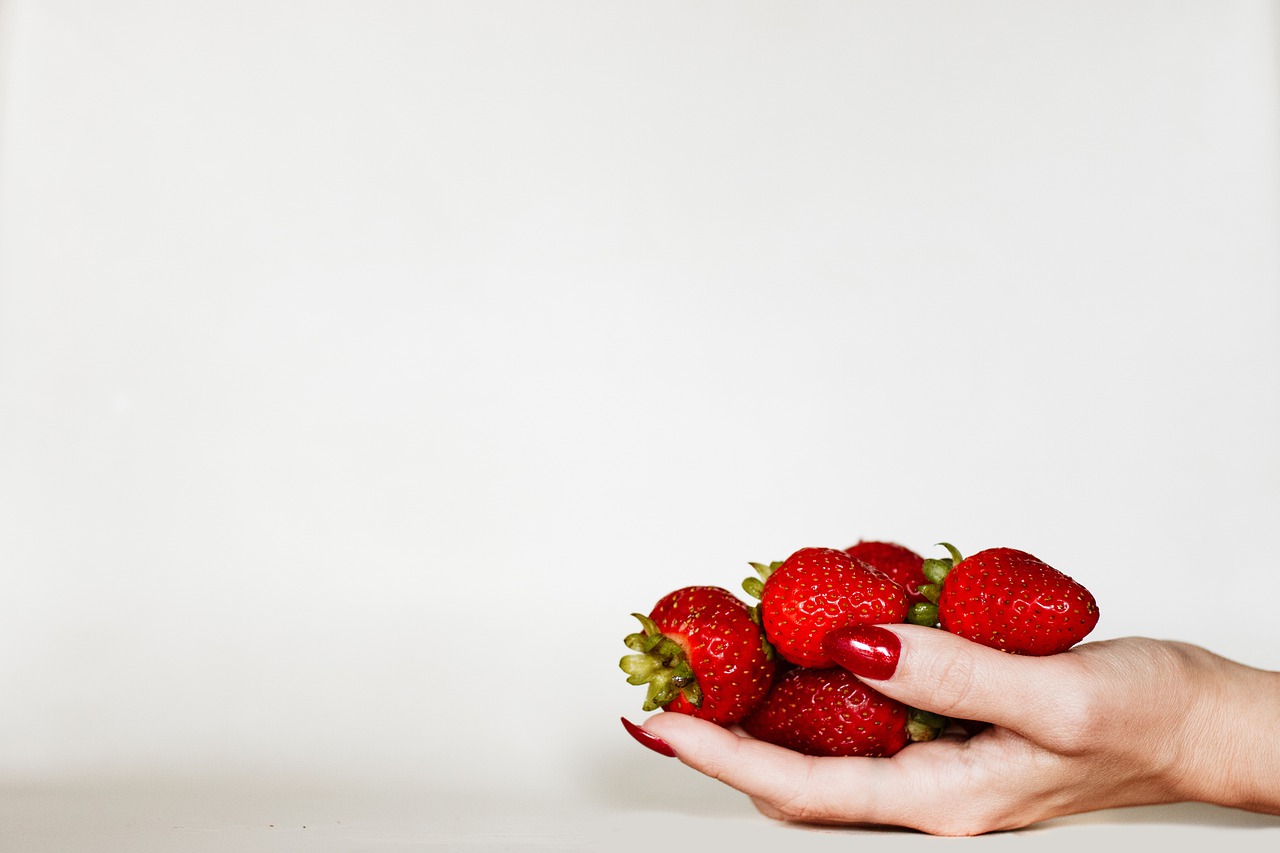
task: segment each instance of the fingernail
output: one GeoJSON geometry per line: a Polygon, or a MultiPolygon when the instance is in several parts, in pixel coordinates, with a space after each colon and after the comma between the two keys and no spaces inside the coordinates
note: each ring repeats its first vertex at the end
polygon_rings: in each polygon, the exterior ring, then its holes
{"type": "Polygon", "coordinates": [[[676,754],[673,748],[661,739],[629,721],[625,717],[620,719],[627,732],[637,741],[648,748],[662,755],[674,758],[676,754]]]}
{"type": "Polygon", "coordinates": [[[876,625],[858,625],[845,627],[829,633],[823,640],[823,648],[837,663],[859,677],[877,680],[889,679],[896,669],[901,649],[900,639],[892,632],[876,625]]]}

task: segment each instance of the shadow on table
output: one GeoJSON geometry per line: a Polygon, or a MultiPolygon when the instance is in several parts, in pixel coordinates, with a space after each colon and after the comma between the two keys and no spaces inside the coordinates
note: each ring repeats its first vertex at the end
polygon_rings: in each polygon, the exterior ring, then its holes
{"type": "Polygon", "coordinates": [[[618,746],[596,751],[581,757],[574,767],[577,785],[583,796],[598,806],[630,810],[672,812],[702,816],[738,817],[757,813],[745,795],[721,783],[700,774],[672,759],[667,759],[621,741],[618,746]]]}
{"type": "Polygon", "coordinates": [[[1280,829],[1280,816],[1267,815],[1199,803],[1180,803],[1167,805],[1145,806],[1106,810],[1053,819],[1037,825],[1043,827],[1077,825],[1119,824],[1165,826],[1186,826],[1240,829],[1280,829]]]}

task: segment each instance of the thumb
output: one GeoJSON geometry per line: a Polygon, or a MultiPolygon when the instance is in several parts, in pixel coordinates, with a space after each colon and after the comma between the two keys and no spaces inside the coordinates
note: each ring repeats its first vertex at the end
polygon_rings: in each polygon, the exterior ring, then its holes
{"type": "Polygon", "coordinates": [[[1067,663],[1054,657],[1020,657],[983,646],[942,630],[907,624],[850,626],[832,632],[823,640],[824,649],[842,666],[881,693],[906,704],[947,717],[985,721],[1020,732],[1061,694],[1067,663]]]}

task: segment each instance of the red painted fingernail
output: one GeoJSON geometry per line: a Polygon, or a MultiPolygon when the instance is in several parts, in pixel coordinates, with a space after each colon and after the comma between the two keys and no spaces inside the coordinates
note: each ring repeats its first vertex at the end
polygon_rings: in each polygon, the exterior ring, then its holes
{"type": "Polygon", "coordinates": [[[878,680],[889,679],[896,669],[901,649],[900,639],[892,632],[876,625],[858,625],[843,628],[830,632],[823,640],[823,648],[835,661],[858,677],[878,680]]]}
{"type": "Polygon", "coordinates": [[[637,741],[648,748],[662,755],[669,757],[677,757],[674,749],[663,740],[634,724],[625,718],[621,718],[621,722],[628,733],[637,741]]]}

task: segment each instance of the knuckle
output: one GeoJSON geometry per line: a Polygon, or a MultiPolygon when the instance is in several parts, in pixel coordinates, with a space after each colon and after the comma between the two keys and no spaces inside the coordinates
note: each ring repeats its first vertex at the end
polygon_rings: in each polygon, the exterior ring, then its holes
{"type": "Polygon", "coordinates": [[[935,707],[928,709],[945,716],[951,716],[953,712],[966,706],[973,690],[976,665],[975,657],[968,648],[958,648],[954,652],[934,659],[924,676],[932,683],[932,703],[935,707]]]}
{"type": "Polygon", "coordinates": [[[1133,640],[1128,643],[1128,650],[1141,665],[1136,672],[1110,662],[1105,658],[1093,659],[1061,657],[1059,662],[1072,667],[1062,673],[1063,689],[1057,693],[1051,710],[1053,715],[1052,737],[1045,744],[1063,755],[1074,756],[1108,750],[1124,754],[1142,741],[1131,736],[1133,731],[1158,730],[1168,727],[1170,709],[1178,707],[1167,686],[1185,683],[1183,675],[1196,648],[1173,643],[1147,640],[1133,640]],[[1130,700],[1133,695],[1164,696],[1161,702],[1135,703],[1130,700]]]}
{"type": "Polygon", "coordinates": [[[1057,718],[1054,726],[1056,751],[1063,755],[1074,756],[1096,749],[1109,722],[1095,691],[1090,687],[1086,687],[1067,697],[1063,697],[1055,711],[1057,718]]]}
{"type": "Polygon", "coordinates": [[[1114,708],[1114,689],[1112,680],[1099,672],[1069,658],[1060,658],[1056,663],[1063,668],[1056,675],[1056,680],[1061,687],[1045,700],[1040,716],[1046,723],[1040,730],[1038,740],[1058,754],[1066,756],[1077,756],[1096,751],[1104,744],[1111,743],[1115,727],[1128,725],[1131,721],[1131,713],[1118,713],[1121,709],[1114,708]]]}
{"type": "Polygon", "coordinates": [[[791,822],[809,822],[815,820],[818,816],[809,799],[803,792],[798,792],[771,804],[780,820],[791,822]]]}
{"type": "Polygon", "coordinates": [[[820,821],[826,814],[818,807],[807,790],[802,788],[772,803],[781,820],[800,823],[820,821]]]}
{"type": "Polygon", "coordinates": [[[775,812],[778,819],[789,822],[802,823],[816,823],[829,821],[833,818],[833,814],[822,796],[823,786],[819,785],[815,776],[815,765],[810,762],[804,776],[796,781],[795,785],[782,795],[774,798],[769,804],[775,812]]]}

